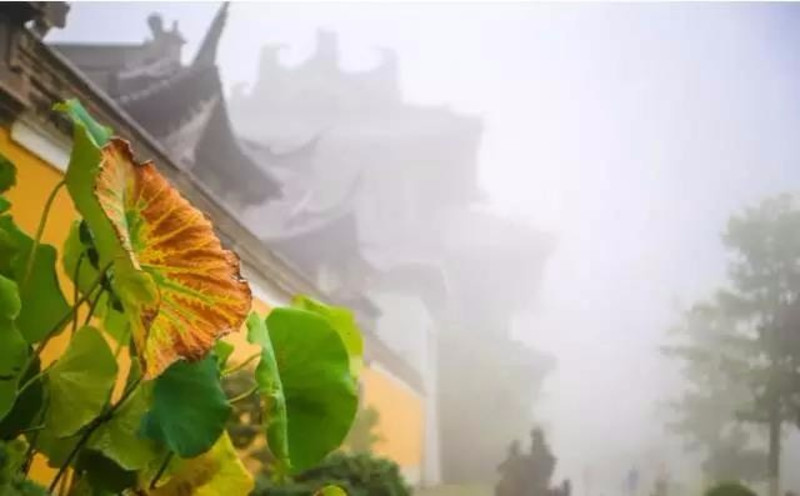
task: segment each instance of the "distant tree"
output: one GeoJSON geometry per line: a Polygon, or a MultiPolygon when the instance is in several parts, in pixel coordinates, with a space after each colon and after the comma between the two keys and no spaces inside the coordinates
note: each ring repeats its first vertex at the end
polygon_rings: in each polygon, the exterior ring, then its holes
{"type": "Polygon", "coordinates": [[[736,482],[723,482],[713,487],[706,492],[704,496],[757,496],[755,492],[743,485],[736,482]]]}
{"type": "Polygon", "coordinates": [[[529,453],[525,454],[521,453],[519,442],[515,440],[511,444],[506,458],[500,465],[498,469],[501,475],[500,480],[495,488],[495,496],[571,496],[571,483],[566,479],[559,487],[551,488],[551,481],[557,461],[545,439],[544,432],[539,428],[534,428],[531,432],[531,445],[529,453]]]}
{"type": "Polygon", "coordinates": [[[723,310],[725,295],[721,294],[712,302],[698,303],[684,313],[680,322],[670,332],[681,343],[664,347],[665,354],[680,361],[687,386],[679,399],[670,404],[676,415],[667,423],[670,430],[684,437],[690,450],[703,452],[703,471],[713,481],[733,480],[761,481],[766,477],[766,450],[753,447],[751,431],[737,414],[749,403],[751,395],[749,382],[740,378],[748,371],[747,358],[750,354],[736,334],[738,328],[735,321],[723,310]]]}
{"type": "Polygon", "coordinates": [[[770,486],[769,496],[779,496],[781,437],[782,426],[786,421],[797,422],[798,393],[800,389],[800,254],[800,197],[793,195],[783,195],[769,199],[731,219],[723,239],[735,257],[730,264],[730,273],[735,291],[733,314],[753,331],[747,342],[752,348],[748,378],[753,395],[749,408],[742,412],[742,418],[767,425],[769,433],[768,461],[767,468],[770,486]]]}
{"type": "MultiPolygon", "coordinates": [[[[767,426],[768,433],[768,454],[766,466],[770,496],[779,496],[781,431],[786,422],[797,423],[800,392],[800,244],[800,198],[793,195],[782,195],[764,201],[759,205],[731,218],[722,239],[732,255],[728,266],[732,289],[721,293],[707,309],[711,314],[704,317],[716,326],[710,342],[696,340],[688,347],[676,353],[693,371],[689,375],[694,387],[687,390],[684,403],[701,408],[714,408],[713,402],[723,401],[725,407],[734,406],[734,418],[767,426]],[[727,387],[732,389],[731,397],[740,405],[729,405],[722,399],[727,387]],[[711,370],[718,367],[721,377],[711,370]],[[717,384],[708,388],[712,381],[718,380],[717,384]]],[[[742,448],[742,433],[725,429],[721,439],[742,448]]],[[[713,418],[704,416],[693,417],[713,422],[713,418]]]]}

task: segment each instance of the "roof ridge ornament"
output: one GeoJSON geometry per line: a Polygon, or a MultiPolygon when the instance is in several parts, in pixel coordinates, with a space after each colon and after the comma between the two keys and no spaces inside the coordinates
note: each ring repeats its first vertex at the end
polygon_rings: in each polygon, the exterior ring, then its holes
{"type": "Polygon", "coordinates": [[[177,19],[173,21],[171,29],[168,31],[164,29],[164,23],[162,15],[157,12],[152,12],[147,18],[147,23],[151,32],[153,43],[176,42],[181,45],[186,42],[185,41],[179,30],[177,19]]]}
{"type": "Polygon", "coordinates": [[[196,55],[192,64],[193,67],[204,66],[212,66],[216,64],[216,58],[217,50],[227,17],[229,2],[225,1],[220,6],[210,26],[196,55]]]}

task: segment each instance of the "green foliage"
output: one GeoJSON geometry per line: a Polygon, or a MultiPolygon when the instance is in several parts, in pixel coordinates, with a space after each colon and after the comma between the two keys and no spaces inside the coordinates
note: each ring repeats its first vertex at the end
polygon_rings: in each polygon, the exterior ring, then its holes
{"type": "MultiPolygon", "coordinates": [[[[264,436],[264,430],[262,426],[262,401],[259,394],[247,394],[255,386],[254,372],[247,370],[240,370],[224,377],[223,386],[227,396],[232,398],[246,396],[232,405],[233,411],[225,428],[237,450],[250,450],[257,439],[264,436]]],[[[272,459],[272,456],[267,449],[265,453],[259,453],[255,456],[272,459]]],[[[263,462],[268,460],[259,460],[263,462]]]]}
{"type": "Polygon", "coordinates": [[[740,483],[734,482],[725,482],[717,485],[705,492],[705,496],[757,496],[755,492],[740,483]]]}
{"type": "Polygon", "coordinates": [[[111,128],[98,124],[77,99],[70,99],[55,105],[54,110],[61,112],[68,116],[76,126],[79,125],[85,128],[87,132],[87,136],[92,142],[95,147],[102,147],[111,139],[113,132],[111,128]]]}
{"type": "MultiPolygon", "coordinates": [[[[115,282],[113,290],[115,297],[128,302],[127,320],[130,324],[153,319],[150,309],[144,313],[140,306],[146,303],[157,306],[159,297],[151,279],[142,273],[130,253],[130,244],[120,239],[117,228],[106,214],[102,201],[98,194],[98,179],[103,167],[103,147],[109,143],[112,134],[109,129],[97,123],[75,99],[56,105],[55,109],[65,114],[73,123],[73,148],[65,178],[65,183],[77,210],[83,217],[82,221],[89,234],[82,236],[79,229],[76,242],[75,233],[66,240],[64,267],[73,269],[73,263],[77,266],[77,257],[84,248],[91,265],[95,268],[112,269],[111,274],[115,282]]],[[[119,190],[109,191],[107,185],[101,189],[107,195],[121,200],[128,193],[119,185],[115,185],[119,190]]],[[[124,215],[120,205],[114,204],[119,214],[124,215]]],[[[82,287],[80,276],[78,288],[85,292],[87,288],[82,287]]]]}
{"type": "Polygon", "coordinates": [[[176,362],[154,381],[152,407],[143,420],[142,431],[149,438],[163,443],[181,457],[188,458],[200,455],[212,447],[222,433],[231,410],[220,383],[218,370],[214,358],[210,356],[200,362],[176,362]]]}
{"type": "Polygon", "coordinates": [[[53,366],[48,375],[49,407],[45,418],[55,437],[66,437],[72,435],[99,415],[109,400],[117,376],[117,363],[107,343],[98,330],[87,326],[77,331],[64,354],[53,366]]]}
{"type": "Polygon", "coordinates": [[[0,265],[0,274],[17,281],[22,305],[15,324],[29,344],[37,343],[47,335],[57,333],[66,323],[63,319],[70,309],[62,292],[55,272],[57,252],[53,246],[45,244],[38,244],[33,255],[34,261],[28,274],[29,260],[34,248],[34,240],[17,227],[10,215],[2,215],[0,219],[0,236],[6,243],[8,269],[4,270],[0,265]]]}
{"type": "Polygon", "coordinates": [[[224,494],[237,495],[244,495],[249,494],[253,487],[252,477],[244,468],[227,435],[221,435],[210,450],[202,455],[188,460],[175,460],[171,465],[171,476],[165,484],[154,489],[150,494],[154,496],[180,496],[190,494],[194,496],[216,496],[224,494]]]}
{"type": "Polygon", "coordinates": [[[84,239],[82,232],[84,233],[86,224],[80,221],[74,221],[70,227],[69,234],[62,247],[62,265],[65,272],[76,285],[82,294],[89,292],[93,285],[100,275],[97,265],[98,261],[98,256],[94,247],[91,239],[84,239]],[[77,273],[77,281],[75,278],[77,273]]]}
{"type": "Polygon", "coordinates": [[[15,282],[0,275],[0,420],[11,410],[15,401],[19,378],[27,361],[28,351],[27,343],[17,329],[14,321],[20,312],[21,303],[15,282]]]}
{"type": "Polygon", "coordinates": [[[27,480],[21,475],[20,470],[25,461],[25,456],[28,446],[24,441],[20,440],[5,442],[0,440],[0,496],[47,496],[48,492],[43,488],[32,482],[27,480]]]}
{"type": "Polygon", "coordinates": [[[285,470],[291,466],[289,446],[289,435],[287,421],[287,411],[286,398],[281,380],[274,349],[264,320],[255,313],[251,313],[247,320],[248,336],[248,341],[261,347],[261,357],[255,371],[255,378],[262,407],[262,417],[270,451],[277,461],[281,463],[285,470]]]}
{"type": "Polygon", "coordinates": [[[24,456],[27,449],[27,444],[21,440],[6,442],[0,442],[0,486],[7,484],[12,481],[24,462],[24,456]]]}
{"type": "Polygon", "coordinates": [[[13,187],[16,183],[16,168],[13,163],[0,153],[0,194],[4,193],[13,187]]]}
{"type": "Polygon", "coordinates": [[[44,403],[45,395],[43,380],[39,375],[40,371],[40,364],[38,359],[34,358],[29,368],[21,377],[19,385],[29,384],[23,392],[17,391],[15,400],[12,408],[0,422],[0,440],[13,440],[19,436],[28,429],[38,424],[41,420],[38,416],[44,403]]]}
{"type": "Polygon", "coordinates": [[[304,296],[297,296],[294,301],[296,309],[277,309],[271,313],[266,322],[254,313],[247,320],[248,340],[261,347],[261,358],[256,368],[255,376],[263,411],[264,428],[271,454],[283,470],[300,471],[317,463],[340,444],[350,428],[357,405],[357,378],[363,354],[363,342],[351,312],[343,308],[330,306],[304,296]],[[350,378],[342,375],[342,367],[349,365],[350,378]],[[302,337],[291,330],[304,328],[302,337]]]}
{"type": "Polygon", "coordinates": [[[137,482],[136,473],[132,471],[126,470],[116,463],[103,455],[88,448],[82,452],[75,465],[76,472],[81,474],[79,483],[81,487],[76,493],[90,495],[118,495],[127,489],[135,486],[137,482]]]}
{"type": "Polygon", "coordinates": [[[681,343],[662,348],[665,354],[681,362],[683,375],[691,387],[687,387],[682,396],[670,404],[674,414],[668,425],[669,429],[685,438],[689,449],[704,453],[703,472],[714,480],[729,480],[735,478],[753,481],[763,480],[766,474],[766,451],[753,446],[751,434],[738,416],[751,397],[748,383],[736,378],[748,376],[747,358],[751,351],[744,336],[738,334],[742,329],[726,310],[727,294],[719,294],[714,301],[698,303],[684,313],[680,322],[670,332],[681,343]]]}
{"type": "Polygon", "coordinates": [[[354,454],[334,453],[329,456],[319,465],[295,477],[293,482],[283,484],[274,482],[267,476],[259,477],[253,496],[296,496],[312,494],[328,486],[335,486],[343,489],[348,496],[409,496],[413,493],[403,479],[397,464],[389,460],[366,454],[354,454]]]}
{"type": "Polygon", "coordinates": [[[347,493],[341,488],[337,486],[331,485],[327,485],[322,488],[315,493],[315,496],[347,496],[347,493]]]}
{"type": "Polygon", "coordinates": [[[16,319],[20,312],[21,306],[21,302],[17,286],[15,282],[5,277],[0,275],[0,321],[5,327],[16,319]]]}
{"type": "MultiPolygon", "coordinates": [[[[70,496],[130,493],[152,496],[250,494],[253,484],[224,429],[232,413],[231,403],[252,404],[285,471],[311,467],[339,445],[353,420],[357,403],[355,380],[362,353],[360,336],[350,312],[299,296],[297,304],[308,309],[276,309],[267,320],[253,315],[248,323],[250,341],[262,347],[256,372],[240,367],[239,374],[259,392],[229,398],[221,387],[221,375],[236,352],[232,345],[217,339],[239,325],[251,303],[250,288],[240,280],[238,259],[221,248],[209,222],[168,185],[152,165],[114,162],[126,149],[75,100],[57,106],[74,124],[74,146],[64,183],[82,218],[74,222],[60,255],[63,267],[75,286],[70,306],[61,291],[55,269],[58,251],[39,240],[49,210],[47,206],[35,238],[20,230],[8,213],[9,202],[0,195],[0,496],[49,494],[24,478],[33,453],[42,453],[57,471],[49,492],[63,494],[63,476],[71,468],[70,496]],[[194,229],[198,251],[162,245],[148,253],[141,248],[148,222],[162,222],[160,215],[132,217],[125,208],[150,202],[130,202],[128,186],[162,192],[174,202],[163,206],[165,214],[183,213],[173,224],[194,229]],[[66,349],[54,362],[42,368],[39,356],[46,343],[68,326],[72,329],[66,349]],[[131,365],[121,394],[113,395],[121,360],[131,365]],[[152,268],[168,253],[176,270],[171,272],[152,268]],[[201,292],[186,282],[199,274],[204,282],[201,292]],[[90,312],[81,326],[77,318],[79,308],[90,312]],[[206,294],[209,287],[222,288],[216,296],[206,294]],[[117,171],[129,182],[115,182],[117,171]]],[[[0,155],[0,194],[15,184],[15,168],[0,155]]],[[[337,496],[337,488],[326,488],[322,494],[337,496]]]]}
{"type": "MultiPolygon", "coordinates": [[[[289,456],[288,461],[292,472],[300,472],[313,466],[342,443],[348,432],[354,418],[358,404],[357,385],[351,374],[347,351],[339,334],[326,319],[308,311],[286,308],[277,308],[270,313],[266,321],[270,340],[274,351],[278,374],[286,406],[285,432],[270,437],[269,427],[267,432],[271,448],[273,438],[285,437],[289,456]],[[298,333],[296,329],[303,329],[303,334],[298,333]]],[[[259,384],[264,383],[256,370],[259,384]]]]}
{"type": "Polygon", "coordinates": [[[13,163],[0,153],[0,214],[5,212],[10,208],[11,204],[2,194],[11,188],[16,184],[16,168],[13,163]]]}
{"type": "Polygon", "coordinates": [[[152,402],[152,383],[146,383],[138,387],[110,420],[98,428],[87,444],[87,448],[101,453],[118,464],[122,468],[128,470],[142,470],[155,460],[163,458],[165,449],[155,442],[140,435],[141,423],[152,402]]]}
{"type": "Polygon", "coordinates": [[[47,490],[41,486],[29,480],[19,478],[6,486],[0,487],[0,496],[50,496],[47,490]]]}
{"type": "Polygon", "coordinates": [[[219,340],[221,341],[217,341],[214,347],[214,354],[216,361],[218,369],[222,371],[226,368],[228,360],[234,351],[234,346],[228,342],[219,340]]]}
{"type": "MultiPolygon", "coordinates": [[[[27,283],[22,282],[22,272],[17,272],[17,280],[20,285],[21,296],[24,303],[17,321],[17,325],[27,341],[32,344],[42,340],[48,335],[53,335],[62,329],[66,322],[63,320],[70,308],[60,288],[55,270],[57,253],[53,246],[41,243],[36,249],[34,257],[33,267],[27,283]]],[[[31,245],[27,237],[20,245],[24,250],[31,245]]],[[[27,264],[28,256],[20,260],[27,264]]]]}
{"type": "Polygon", "coordinates": [[[59,437],[55,435],[53,431],[55,426],[42,422],[40,425],[44,426],[40,430],[31,432],[26,435],[26,438],[30,443],[35,445],[36,449],[47,457],[48,464],[52,469],[71,464],[70,454],[77,449],[80,435],[76,435],[65,437],[59,437]]]}
{"type": "Polygon", "coordinates": [[[731,217],[722,238],[731,255],[729,265],[730,289],[720,291],[711,302],[698,304],[687,312],[678,333],[684,343],[666,350],[682,362],[689,386],[676,407],[683,416],[677,428],[706,451],[706,470],[717,479],[731,478],[753,480],[766,476],[773,482],[769,493],[776,494],[780,463],[781,428],[785,422],[797,423],[800,400],[800,335],[796,331],[800,322],[800,266],[796,262],[800,255],[800,211],[796,195],[780,195],[731,217]],[[764,424],[769,432],[766,460],[759,446],[751,446],[745,423],[764,424]]]}
{"type": "Polygon", "coordinates": [[[349,356],[351,367],[351,371],[354,377],[358,378],[363,361],[363,339],[355,321],[355,317],[351,311],[342,307],[330,306],[306,296],[300,295],[294,298],[293,305],[294,307],[314,313],[324,318],[328,323],[340,336],[345,345],[349,356]]]}

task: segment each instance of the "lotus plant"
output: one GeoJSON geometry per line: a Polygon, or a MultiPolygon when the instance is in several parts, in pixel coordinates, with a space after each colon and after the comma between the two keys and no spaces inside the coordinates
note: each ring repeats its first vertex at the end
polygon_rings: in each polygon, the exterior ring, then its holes
{"type": "MultiPolygon", "coordinates": [[[[233,402],[256,394],[262,407],[262,424],[278,477],[287,477],[313,466],[342,443],[357,411],[357,384],[364,347],[352,312],[299,295],[290,307],[273,309],[266,317],[252,312],[251,288],[241,275],[239,257],[222,246],[211,221],[176,190],[151,161],[138,161],[130,144],[93,119],[77,100],[68,100],[54,108],[73,123],[73,148],[66,174],[47,199],[37,231],[31,237],[15,224],[6,192],[16,185],[16,168],[0,156],[0,494],[30,494],[247,495],[254,485],[224,429],[233,402]],[[51,204],[65,187],[79,213],[61,250],[41,241],[51,204]],[[236,398],[227,398],[221,386],[221,377],[252,365],[253,388],[236,398]],[[233,366],[228,364],[235,349],[223,336],[245,330],[257,353],[233,366]],[[55,472],[47,490],[27,479],[34,455],[41,453],[55,472]],[[40,355],[52,338],[68,333],[66,349],[47,364],[40,355]],[[59,261],[72,282],[71,296],[63,293],[55,270],[59,261]]],[[[325,487],[320,494],[341,494],[339,488],[325,487]]]]}

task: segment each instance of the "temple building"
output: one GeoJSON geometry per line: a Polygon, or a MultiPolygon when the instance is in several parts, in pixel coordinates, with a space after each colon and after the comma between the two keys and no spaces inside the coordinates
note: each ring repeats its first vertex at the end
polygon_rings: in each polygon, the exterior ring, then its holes
{"type": "Polygon", "coordinates": [[[398,59],[392,51],[381,49],[381,60],[372,68],[356,72],[342,71],[336,34],[322,30],[317,33],[317,50],[305,61],[290,67],[280,64],[280,46],[267,45],[262,50],[258,79],[251,89],[237,88],[229,101],[230,116],[237,133],[272,154],[306,150],[308,161],[290,168],[265,159],[273,176],[282,177],[284,211],[278,215],[275,202],[251,207],[245,214],[245,223],[270,246],[280,246],[323,287],[347,294],[368,296],[380,310],[375,329],[381,340],[399,352],[421,375],[427,396],[425,457],[421,479],[424,484],[490,482],[510,440],[531,430],[530,406],[547,372],[555,365],[553,359],[512,339],[514,313],[523,311],[536,294],[552,242],[541,232],[486,212],[479,184],[477,156],[484,124],[478,116],[456,112],[446,106],[409,104],[400,88],[398,59]]]}
{"type": "Polygon", "coordinates": [[[154,14],[148,20],[152,39],[137,45],[53,44],[53,48],[63,55],[132,117],[135,121],[160,142],[180,168],[196,176],[200,183],[216,194],[222,194],[225,202],[235,207],[262,202],[280,195],[280,184],[262,168],[256,165],[242,149],[231,129],[216,60],[217,47],[224,28],[228,6],[224,4],[213,21],[195,57],[187,67],[181,63],[182,47],[185,42],[175,22],[170,29],[164,29],[162,18],[154,14]]]}
{"type": "MultiPolygon", "coordinates": [[[[256,163],[265,157],[252,151],[260,146],[237,138],[232,129],[215,59],[217,45],[223,31],[228,7],[224,4],[213,19],[201,47],[188,65],[181,64],[181,48],[184,42],[176,23],[167,30],[158,16],[148,18],[152,37],[141,44],[122,45],[66,44],[48,45],[42,41],[49,30],[68,25],[68,6],[63,3],[18,2],[0,5],[0,149],[18,168],[19,186],[10,191],[11,213],[20,226],[33,232],[49,191],[63,178],[71,148],[71,125],[52,111],[53,103],[77,97],[92,115],[131,142],[139,157],[153,159],[161,171],[189,201],[211,218],[223,243],[241,257],[243,275],[249,280],[254,294],[254,307],[262,313],[277,305],[285,305],[299,292],[330,303],[345,304],[354,308],[365,335],[365,367],[362,373],[362,401],[381,412],[381,453],[398,461],[408,475],[419,474],[422,451],[425,396],[418,373],[379,338],[372,327],[380,312],[364,295],[323,290],[302,266],[311,255],[292,250],[277,251],[251,232],[235,213],[239,209],[270,202],[279,203],[285,195],[280,180],[270,173],[270,167],[293,167],[294,162],[306,163],[308,148],[270,156],[271,164],[256,163]]],[[[60,247],[77,212],[65,196],[58,196],[42,240],[60,247]]],[[[64,340],[54,340],[42,355],[45,361],[63,352],[64,340]]],[[[46,481],[53,476],[38,458],[32,473],[46,481]]],[[[60,285],[71,286],[59,265],[60,285]]],[[[353,241],[343,240],[345,246],[351,246],[353,241]]]]}

